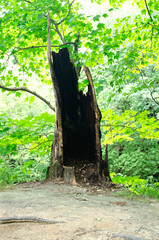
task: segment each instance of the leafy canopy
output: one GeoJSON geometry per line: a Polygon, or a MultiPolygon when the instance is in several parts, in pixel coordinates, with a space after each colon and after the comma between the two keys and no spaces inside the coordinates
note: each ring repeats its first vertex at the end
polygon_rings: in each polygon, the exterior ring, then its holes
{"type": "MultiPolygon", "coordinates": [[[[140,69],[150,64],[155,64],[158,70],[156,63],[159,59],[159,43],[157,40],[159,34],[158,29],[158,22],[159,18],[157,6],[157,1],[152,0],[147,3],[146,1],[132,1],[140,8],[136,10],[135,17],[128,14],[125,18],[120,17],[111,23],[112,17],[116,12],[118,7],[126,1],[109,1],[111,8],[104,10],[102,14],[98,14],[93,16],[87,16],[81,12],[82,7],[77,1],[55,0],[33,1],[22,0],[10,1],[2,1],[1,8],[2,13],[0,18],[1,26],[0,30],[1,40],[0,46],[1,60],[0,70],[1,72],[1,82],[8,86],[14,84],[17,88],[21,85],[26,86],[27,82],[34,72],[42,82],[50,83],[50,77],[48,73],[48,67],[46,54],[47,38],[47,15],[49,10],[51,17],[51,32],[52,50],[68,46],[72,57],[77,64],[86,64],[89,66],[94,66],[97,64],[112,64],[119,61],[123,61],[125,68],[122,72],[130,79],[132,71],[138,73],[140,69]],[[126,62],[133,64],[133,69],[126,66],[126,62]],[[15,65],[19,66],[17,72],[13,71],[15,65]],[[121,54],[127,49],[126,54],[121,54]],[[130,46],[128,50],[126,46],[130,46]],[[25,72],[25,78],[23,77],[25,72]]],[[[103,1],[93,1],[100,4],[103,1]]],[[[123,82],[123,79],[118,80],[123,82]]]]}

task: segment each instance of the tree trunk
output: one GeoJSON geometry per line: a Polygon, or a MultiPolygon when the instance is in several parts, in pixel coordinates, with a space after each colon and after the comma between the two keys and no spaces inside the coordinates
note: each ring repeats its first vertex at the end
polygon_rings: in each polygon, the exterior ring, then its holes
{"type": "Polygon", "coordinates": [[[100,138],[100,126],[101,114],[96,101],[95,92],[91,75],[89,70],[86,66],[84,69],[89,82],[88,91],[85,95],[82,91],[78,91],[78,80],[75,67],[69,56],[68,48],[62,48],[58,53],[52,52],[51,62],[52,76],[56,106],[56,122],[54,138],[52,146],[51,164],[48,173],[48,178],[55,178],[67,176],[73,174],[64,174],[64,171],[70,167],[72,170],[77,182],[80,181],[87,182],[85,181],[96,182],[100,179],[101,173],[100,169],[102,158],[100,138]]]}

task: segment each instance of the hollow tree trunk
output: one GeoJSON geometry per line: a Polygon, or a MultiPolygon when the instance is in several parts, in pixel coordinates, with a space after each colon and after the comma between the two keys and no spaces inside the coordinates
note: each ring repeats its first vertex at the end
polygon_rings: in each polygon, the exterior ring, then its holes
{"type": "Polygon", "coordinates": [[[51,65],[53,74],[52,75],[56,105],[56,122],[54,138],[52,149],[51,164],[48,173],[48,178],[56,178],[64,176],[64,171],[68,170],[69,166],[73,170],[77,181],[88,181],[95,182],[99,179],[101,174],[100,167],[102,159],[100,139],[100,126],[101,114],[97,104],[91,75],[89,70],[86,66],[84,69],[89,82],[88,91],[85,95],[82,91],[78,91],[78,80],[74,64],[70,59],[68,49],[63,47],[58,53],[52,52],[51,65]]]}

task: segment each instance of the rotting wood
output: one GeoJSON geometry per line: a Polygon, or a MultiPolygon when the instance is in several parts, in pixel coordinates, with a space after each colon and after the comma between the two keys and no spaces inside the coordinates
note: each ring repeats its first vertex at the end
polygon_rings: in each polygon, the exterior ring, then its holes
{"type": "MultiPolygon", "coordinates": [[[[102,155],[100,138],[101,138],[100,126],[101,114],[97,104],[92,77],[89,68],[85,66],[84,69],[89,82],[88,88],[88,92],[85,94],[78,89],[78,76],[73,62],[70,58],[68,48],[60,49],[58,53],[54,52],[51,52],[50,27],[50,16],[48,13],[48,41],[47,39],[48,46],[47,51],[54,92],[55,100],[56,117],[54,139],[52,146],[51,159],[51,163],[47,175],[48,178],[55,178],[64,177],[66,167],[70,167],[74,168],[74,173],[75,177],[73,182],[89,182],[94,183],[99,181],[102,175],[101,170],[102,155]],[[84,171],[79,170],[86,165],[86,167],[84,171]],[[58,164],[54,163],[58,162],[58,164]]],[[[72,177],[70,174],[70,182],[72,182],[72,177]]]]}
{"type": "Polygon", "coordinates": [[[55,106],[56,118],[55,131],[53,143],[51,149],[51,162],[48,173],[47,178],[51,178],[53,176],[56,178],[60,176],[61,178],[63,175],[63,166],[62,168],[63,162],[63,143],[62,138],[63,140],[62,131],[62,122],[60,108],[61,107],[60,100],[60,95],[58,86],[55,74],[54,75],[54,71],[52,59],[51,46],[50,27],[50,12],[48,12],[48,20],[47,39],[47,53],[50,70],[53,85],[53,89],[55,100],[55,106]],[[55,164],[56,162],[57,160],[59,164],[55,164]]]}
{"type": "Polygon", "coordinates": [[[90,71],[88,67],[84,66],[85,73],[89,82],[88,91],[89,91],[92,98],[93,105],[95,117],[95,133],[96,139],[95,137],[96,141],[96,153],[98,169],[98,172],[100,172],[100,165],[102,158],[101,146],[100,137],[100,125],[101,117],[101,113],[98,107],[96,98],[95,93],[95,91],[92,78],[90,71]]]}
{"type": "Polygon", "coordinates": [[[63,166],[64,174],[64,178],[65,182],[72,183],[70,184],[76,185],[76,181],[74,167],[71,167],[63,166]]]}

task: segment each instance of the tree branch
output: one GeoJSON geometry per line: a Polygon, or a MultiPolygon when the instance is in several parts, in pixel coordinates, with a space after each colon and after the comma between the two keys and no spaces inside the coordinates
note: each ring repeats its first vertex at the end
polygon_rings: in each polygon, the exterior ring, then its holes
{"type": "Polygon", "coordinates": [[[71,9],[71,7],[75,1],[76,0],[73,0],[70,4],[69,0],[68,1],[68,5],[69,7],[67,15],[61,20],[56,24],[59,25],[66,20],[70,13],[71,9]]]}
{"type": "Polygon", "coordinates": [[[23,0],[26,2],[30,4],[31,4],[33,3],[27,0],[23,0]]]}
{"type": "MultiPolygon", "coordinates": [[[[154,22],[149,9],[148,5],[146,0],[144,0],[147,11],[152,23],[154,24],[154,22]]],[[[153,34],[153,26],[150,22],[149,24],[150,24],[152,28],[151,39],[151,48],[152,48],[153,34]]]]}
{"type": "MultiPolygon", "coordinates": [[[[58,26],[63,22],[66,20],[70,13],[71,9],[71,7],[75,1],[76,0],[73,0],[70,4],[70,0],[68,0],[68,5],[69,7],[67,15],[62,19],[58,22],[57,22],[53,19],[49,18],[51,19],[49,21],[53,23],[55,27],[55,29],[61,40],[64,45],[66,44],[66,42],[60,31],[58,26]]],[[[48,18],[48,15],[45,14],[44,16],[48,18]]]]}
{"type": "Polygon", "coordinates": [[[35,96],[47,104],[51,110],[52,109],[55,113],[55,109],[49,101],[48,101],[37,93],[28,89],[24,87],[6,87],[2,85],[0,85],[0,88],[8,91],[16,91],[14,92],[19,91],[24,91],[29,93],[35,96]]]}
{"type": "Polygon", "coordinates": [[[113,127],[118,127],[129,128],[133,130],[136,130],[138,128],[134,128],[129,126],[117,124],[101,124],[100,126],[113,127]]]}
{"type": "Polygon", "coordinates": [[[50,23],[51,25],[50,20],[50,12],[48,12],[48,18],[47,33],[47,53],[49,65],[51,74],[52,74],[51,70],[52,66],[51,55],[51,44],[50,29],[50,23]]]}
{"type": "MultiPolygon", "coordinates": [[[[50,21],[54,24],[55,28],[55,29],[61,40],[64,45],[66,42],[59,29],[58,25],[59,25],[64,21],[66,20],[70,13],[72,4],[73,4],[75,0],[74,0],[70,3],[69,4],[69,0],[68,1],[68,3],[69,9],[67,14],[66,17],[65,17],[61,20],[58,22],[54,21],[56,20],[50,19],[50,21]]],[[[24,1],[29,3],[30,4],[34,4],[28,0],[26,0],[24,1]]],[[[43,15],[47,18],[48,18],[48,15],[46,14],[43,15]]],[[[37,9],[36,5],[35,8],[37,9]]]]}
{"type": "Polygon", "coordinates": [[[151,22],[155,23],[154,22],[150,12],[148,5],[146,0],[144,0],[147,11],[151,20],[151,22]]]}
{"type": "Polygon", "coordinates": [[[56,31],[60,38],[64,45],[66,42],[60,31],[58,27],[58,24],[52,19],[49,20],[54,24],[56,31]]]}
{"type": "MultiPolygon", "coordinates": [[[[66,16],[58,22],[57,22],[53,19],[50,18],[50,22],[52,22],[54,24],[55,28],[55,29],[61,40],[64,45],[67,44],[68,44],[70,43],[66,43],[64,36],[62,35],[60,31],[58,26],[67,19],[71,11],[71,8],[73,4],[75,1],[76,0],[72,0],[71,4],[70,1],[71,0],[68,0],[68,12],[66,16]]],[[[34,4],[32,2],[28,0],[23,0],[26,2],[30,4],[34,4]]],[[[47,18],[48,18],[48,15],[46,14],[43,15],[47,18]]],[[[58,47],[60,46],[56,46],[54,47],[58,47]]],[[[37,9],[36,5],[35,8],[37,9]]]]}
{"type": "MultiPolygon", "coordinates": [[[[156,100],[153,95],[153,91],[150,90],[148,86],[147,87],[148,91],[149,90],[151,97],[156,104],[159,105],[159,101],[156,101],[156,100]]],[[[145,85],[146,87],[146,84],[145,85]]]]}
{"type": "Polygon", "coordinates": [[[35,147],[29,148],[24,148],[27,149],[32,150],[47,142],[52,142],[54,140],[48,140],[41,143],[38,143],[35,147]]]}
{"type": "MultiPolygon", "coordinates": [[[[48,45],[45,45],[41,46],[31,46],[23,48],[17,47],[12,51],[12,54],[14,54],[19,51],[24,50],[26,50],[38,48],[46,48],[47,46],[48,45]],[[15,50],[16,49],[18,50],[15,50]]],[[[51,47],[61,47],[67,45],[71,45],[69,44],[75,45],[75,43],[73,42],[66,42],[66,43],[58,45],[51,45],[51,47]]]]}
{"type": "MultiPolygon", "coordinates": [[[[51,23],[52,21],[53,25],[54,23],[55,29],[61,40],[64,45],[66,42],[60,31],[58,27],[58,25],[56,21],[50,18],[50,11],[48,15],[44,14],[44,16],[48,19],[49,16],[49,20],[47,20],[51,23]]],[[[50,27],[49,28],[50,30],[50,27]]]]}
{"type": "Polygon", "coordinates": [[[47,33],[47,53],[49,65],[51,77],[53,82],[53,79],[55,79],[54,75],[53,66],[52,60],[51,57],[51,44],[50,29],[50,24],[51,26],[50,17],[50,12],[48,12],[48,18],[47,16],[48,20],[47,33]]]}
{"type": "Polygon", "coordinates": [[[154,30],[152,25],[152,27],[151,40],[151,47],[152,49],[153,41],[153,32],[154,30]]]}
{"type": "Polygon", "coordinates": [[[141,69],[136,66],[136,67],[140,73],[140,74],[142,78],[142,80],[144,84],[150,93],[152,99],[158,106],[159,104],[158,100],[157,102],[153,95],[153,91],[149,88],[144,79],[143,76],[147,76],[145,74],[141,69]]]}

